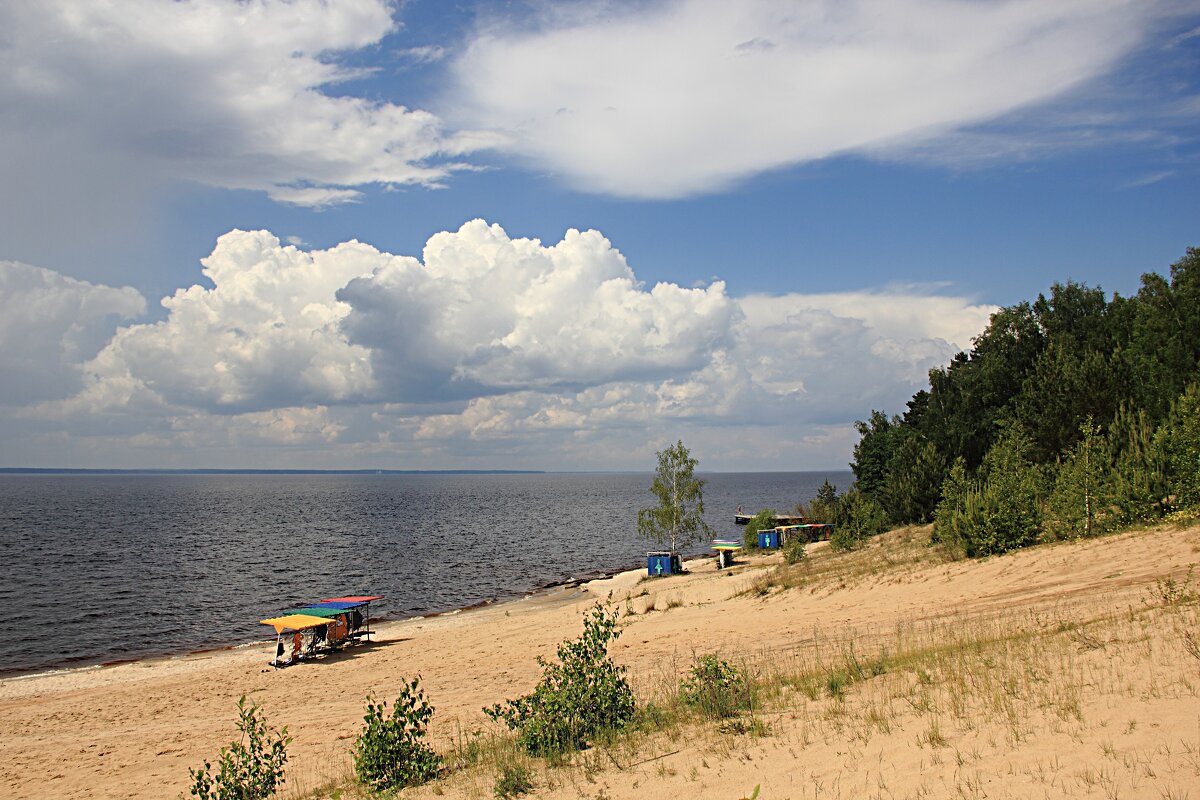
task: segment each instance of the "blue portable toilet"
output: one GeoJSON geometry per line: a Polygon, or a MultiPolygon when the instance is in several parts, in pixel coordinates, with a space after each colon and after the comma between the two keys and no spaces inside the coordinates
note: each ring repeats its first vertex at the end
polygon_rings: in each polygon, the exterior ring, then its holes
{"type": "Polygon", "coordinates": [[[673,574],[681,571],[681,562],[679,554],[668,551],[647,552],[647,568],[649,576],[663,576],[673,574]]]}
{"type": "Polygon", "coordinates": [[[772,549],[780,546],[780,534],[778,530],[774,529],[758,531],[758,546],[762,549],[772,549]]]}

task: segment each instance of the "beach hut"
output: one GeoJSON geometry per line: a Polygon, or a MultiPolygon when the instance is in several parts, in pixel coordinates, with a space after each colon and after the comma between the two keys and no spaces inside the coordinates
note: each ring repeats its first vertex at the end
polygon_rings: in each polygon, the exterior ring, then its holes
{"type": "Polygon", "coordinates": [[[824,523],[809,523],[795,527],[799,530],[803,532],[807,541],[812,542],[830,539],[835,525],[824,523]]]}
{"type": "Polygon", "coordinates": [[[778,526],[774,529],[779,532],[779,546],[781,547],[789,542],[794,536],[804,536],[807,525],[795,524],[778,526]]]}

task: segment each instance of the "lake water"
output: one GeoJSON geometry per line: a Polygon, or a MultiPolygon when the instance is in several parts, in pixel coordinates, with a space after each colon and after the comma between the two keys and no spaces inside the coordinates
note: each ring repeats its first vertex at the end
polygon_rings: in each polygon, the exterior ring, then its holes
{"type": "MultiPolygon", "coordinates": [[[[258,620],[332,595],[381,594],[388,598],[372,614],[395,618],[452,609],[521,595],[545,585],[643,564],[648,543],[636,535],[636,510],[652,504],[649,474],[526,474],[506,475],[0,475],[0,602],[13,623],[0,654],[0,673],[8,674],[190,651],[270,638],[258,620]]],[[[811,497],[826,478],[843,489],[851,480],[850,472],[705,474],[706,521],[720,535],[740,535],[732,520],[735,508],[788,510],[811,497]]]]}

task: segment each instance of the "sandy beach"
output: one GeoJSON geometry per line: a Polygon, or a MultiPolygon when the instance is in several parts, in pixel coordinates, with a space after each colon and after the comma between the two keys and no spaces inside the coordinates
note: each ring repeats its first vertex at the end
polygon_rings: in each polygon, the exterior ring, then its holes
{"type": "MultiPolygon", "coordinates": [[[[597,602],[611,600],[622,610],[623,633],[611,650],[642,700],[657,696],[686,670],[695,654],[714,652],[764,674],[842,658],[850,647],[865,658],[884,647],[897,666],[848,688],[843,698],[790,685],[762,710],[762,736],[691,722],[682,730],[646,736],[640,754],[611,753],[602,765],[537,768],[536,797],[749,796],[757,785],[760,797],[1195,797],[1200,787],[1200,659],[1188,650],[1189,632],[1200,632],[1190,568],[1200,559],[1200,527],[1174,527],[1027,550],[982,561],[947,561],[929,555],[926,529],[894,532],[847,556],[814,544],[798,583],[786,588],[767,580],[782,561],[778,553],[745,558],[732,570],[717,571],[711,559],[689,562],[687,575],[648,581],[639,571],[454,614],[379,624],[377,642],[292,668],[272,670],[273,643],[202,654],[0,680],[0,794],[8,798],[172,798],[187,793],[189,769],[212,757],[233,737],[238,696],[249,694],[292,736],[285,797],[321,796],[317,789],[345,780],[368,693],[391,701],[401,680],[418,674],[436,711],[430,734],[441,750],[472,731],[491,728],[480,708],[531,689],[541,672],[534,660],[580,632],[582,615],[597,602]],[[960,636],[975,643],[956,656],[898,657],[960,636]]],[[[463,772],[407,794],[491,797],[490,776],[463,772]]]]}

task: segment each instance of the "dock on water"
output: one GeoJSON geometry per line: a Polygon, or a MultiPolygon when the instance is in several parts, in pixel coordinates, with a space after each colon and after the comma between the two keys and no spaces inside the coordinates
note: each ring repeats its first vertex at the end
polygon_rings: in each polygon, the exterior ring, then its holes
{"type": "MultiPolygon", "coordinates": [[[[773,523],[770,527],[775,527],[783,525],[797,525],[805,523],[806,519],[803,515],[797,514],[775,514],[773,523]]],[[[754,518],[755,514],[735,513],[735,524],[740,525],[746,525],[754,518]]]]}

